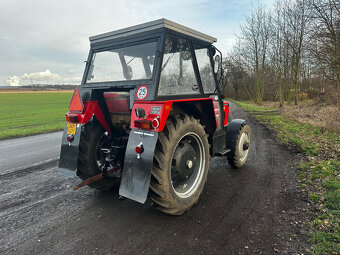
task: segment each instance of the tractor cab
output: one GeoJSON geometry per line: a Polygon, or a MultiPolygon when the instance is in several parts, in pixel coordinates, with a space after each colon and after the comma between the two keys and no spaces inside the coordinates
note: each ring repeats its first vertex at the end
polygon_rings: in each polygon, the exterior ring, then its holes
{"type": "Polygon", "coordinates": [[[189,209],[197,200],[203,189],[208,172],[210,157],[225,156],[233,167],[240,167],[244,165],[249,154],[250,138],[250,129],[244,120],[235,120],[228,123],[229,104],[223,101],[218,87],[217,74],[221,65],[221,54],[213,45],[215,38],[166,19],[162,19],[90,37],[90,50],[80,89],[74,92],[66,118],[66,122],[62,143],[58,173],[70,176],[78,175],[84,181],[75,188],[87,185],[102,190],[110,189],[118,182],[120,195],[142,203],[149,197],[158,205],[158,209],[169,214],[180,214],[189,209]]]}

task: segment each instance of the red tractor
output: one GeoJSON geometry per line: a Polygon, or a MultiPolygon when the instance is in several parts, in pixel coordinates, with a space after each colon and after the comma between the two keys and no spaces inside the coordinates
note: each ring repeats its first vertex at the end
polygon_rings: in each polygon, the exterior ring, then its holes
{"type": "Polygon", "coordinates": [[[217,73],[221,71],[221,53],[212,45],[217,39],[165,19],[154,21],[91,37],[90,42],[91,46],[80,90],[76,89],[72,97],[66,119],[58,172],[68,176],[78,175],[83,181],[75,189],[87,185],[100,190],[110,190],[115,184],[119,184],[119,195],[143,203],[149,196],[161,211],[169,214],[180,215],[197,203],[207,179],[210,157],[226,157],[231,166],[238,168],[243,166],[247,161],[251,140],[251,130],[245,120],[237,119],[228,122],[229,103],[223,100],[218,86],[217,73]]]}

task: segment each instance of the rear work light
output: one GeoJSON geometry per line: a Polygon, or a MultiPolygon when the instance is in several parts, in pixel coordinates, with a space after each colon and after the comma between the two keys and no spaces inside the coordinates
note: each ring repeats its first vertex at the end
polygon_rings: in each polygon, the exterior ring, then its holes
{"type": "Polygon", "coordinates": [[[75,114],[79,114],[83,112],[84,108],[84,106],[80,96],[79,89],[77,88],[75,89],[70,102],[69,107],[68,113],[75,114]]]}
{"type": "Polygon", "coordinates": [[[151,121],[147,120],[135,120],[134,123],[135,127],[142,129],[151,129],[151,121]]]}

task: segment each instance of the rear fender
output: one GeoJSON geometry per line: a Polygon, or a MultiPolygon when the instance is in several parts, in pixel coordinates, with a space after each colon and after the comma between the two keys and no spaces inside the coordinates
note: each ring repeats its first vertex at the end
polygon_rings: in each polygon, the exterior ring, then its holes
{"type": "Polygon", "coordinates": [[[119,190],[119,194],[124,197],[126,197],[141,203],[145,203],[148,194],[151,176],[151,172],[153,165],[153,161],[154,153],[158,136],[158,132],[148,131],[144,130],[132,129],[130,133],[126,150],[121,182],[119,190]],[[143,144],[144,152],[141,154],[139,159],[137,158],[136,147],[142,143],[143,144]]]}

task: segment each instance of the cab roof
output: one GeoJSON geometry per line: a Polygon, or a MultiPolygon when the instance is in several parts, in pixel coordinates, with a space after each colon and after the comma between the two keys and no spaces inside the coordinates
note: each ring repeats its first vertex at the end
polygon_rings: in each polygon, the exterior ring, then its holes
{"type": "Polygon", "coordinates": [[[187,35],[209,43],[211,44],[217,41],[217,39],[213,37],[203,33],[197,31],[164,18],[145,23],[109,32],[93,36],[89,38],[91,44],[93,43],[102,42],[108,40],[112,40],[128,36],[132,36],[144,32],[151,32],[157,29],[165,28],[187,35]]]}

